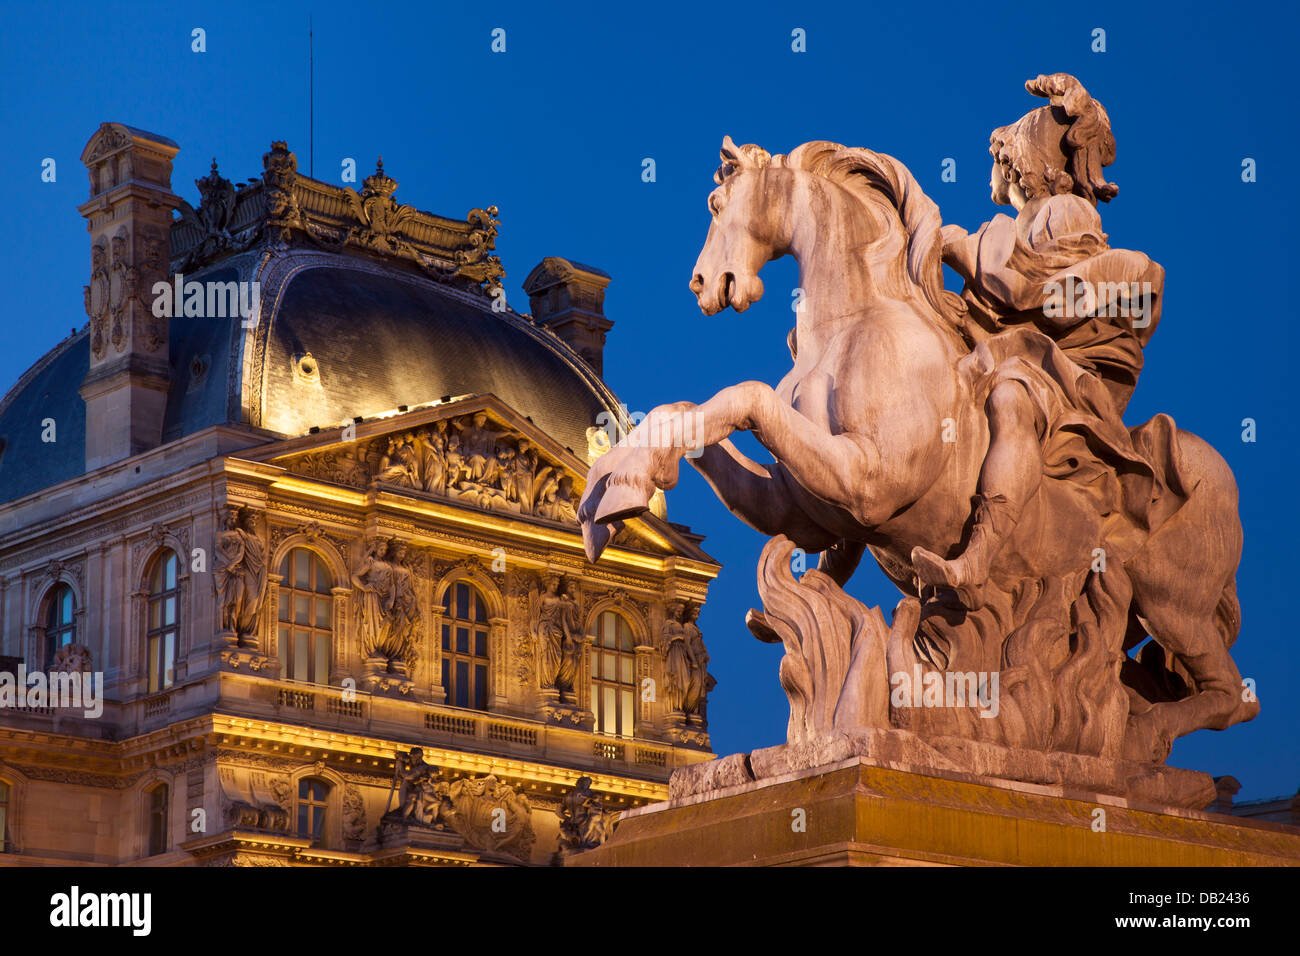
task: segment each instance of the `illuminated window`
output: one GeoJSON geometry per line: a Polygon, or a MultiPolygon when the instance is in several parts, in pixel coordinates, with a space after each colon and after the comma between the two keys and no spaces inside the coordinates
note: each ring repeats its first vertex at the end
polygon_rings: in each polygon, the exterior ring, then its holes
{"type": "Polygon", "coordinates": [[[148,856],[154,856],[166,852],[168,844],[168,817],[169,787],[165,784],[159,784],[148,792],[147,814],[148,856]]]}
{"type": "Polygon", "coordinates": [[[305,778],[300,781],[298,797],[298,819],[297,834],[301,837],[308,837],[318,843],[323,838],[329,792],[329,786],[325,781],[315,778],[305,778]]]}
{"type": "Polygon", "coordinates": [[[605,611],[597,619],[596,635],[591,650],[591,708],[596,717],[595,730],[599,733],[628,737],[633,736],[635,725],[635,664],[634,643],[630,626],[624,617],[612,611],[605,611]]]}
{"type": "Polygon", "coordinates": [[[487,710],[489,657],[488,652],[489,626],[485,601],[479,591],[468,582],[457,582],[448,587],[444,597],[441,641],[442,651],[442,684],[447,692],[447,703],[453,706],[487,710]]]}
{"type": "Polygon", "coordinates": [[[282,578],[279,599],[278,636],[282,668],[281,673],[285,679],[328,685],[332,632],[332,580],[323,560],[311,550],[299,548],[290,551],[283,561],[280,572],[282,578]]]}
{"type": "Polygon", "coordinates": [[[155,693],[172,686],[174,681],[174,667],[179,631],[179,608],[178,557],[173,551],[167,551],[156,560],[150,583],[147,641],[148,665],[148,692],[155,693]]]}
{"type": "Polygon", "coordinates": [[[0,780],[0,853],[4,852],[10,844],[8,825],[8,815],[11,789],[8,783],[0,780]]]}
{"type": "Polygon", "coordinates": [[[48,668],[52,668],[57,651],[62,647],[76,642],[75,623],[75,602],[71,588],[65,584],[60,584],[53,589],[48,599],[46,619],[46,660],[48,668]]]}

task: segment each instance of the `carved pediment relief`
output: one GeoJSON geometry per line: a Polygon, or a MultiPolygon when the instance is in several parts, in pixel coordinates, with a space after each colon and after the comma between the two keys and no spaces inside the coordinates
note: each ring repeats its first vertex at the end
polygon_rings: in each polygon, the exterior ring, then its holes
{"type": "Polygon", "coordinates": [[[449,500],[488,511],[576,524],[576,508],[583,488],[581,476],[543,448],[540,440],[506,424],[488,412],[481,410],[314,451],[289,455],[274,461],[293,473],[358,488],[390,487],[449,500]]]}

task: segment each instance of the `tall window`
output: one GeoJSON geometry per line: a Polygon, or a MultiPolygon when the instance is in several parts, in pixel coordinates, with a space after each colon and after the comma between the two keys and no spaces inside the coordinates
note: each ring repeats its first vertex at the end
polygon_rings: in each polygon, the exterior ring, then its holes
{"type": "Polygon", "coordinates": [[[303,778],[299,783],[298,804],[298,817],[297,834],[302,837],[309,837],[318,843],[323,836],[329,791],[329,786],[325,781],[315,778],[303,778]]]}
{"type": "Polygon", "coordinates": [[[150,582],[147,641],[148,655],[148,691],[155,693],[172,686],[174,681],[174,668],[179,628],[179,604],[178,559],[176,554],[169,549],[156,560],[150,582]]]}
{"type": "Polygon", "coordinates": [[[11,787],[5,781],[0,781],[0,853],[4,853],[10,842],[8,827],[8,816],[11,787]]]}
{"type": "Polygon", "coordinates": [[[591,704],[595,719],[595,730],[599,733],[629,737],[633,736],[635,725],[635,664],[634,643],[631,629],[625,618],[612,611],[605,611],[597,619],[596,633],[591,652],[591,704]]]}
{"type": "Polygon", "coordinates": [[[46,658],[47,668],[52,668],[56,652],[62,647],[76,642],[75,625],[75,602],[71,588],[65,584],[58,584],[51,593],[47,607],[46,622],[46,658]]]}
{"type": "Polygon", "coordinates": [[[168,819],[169,787],[165,784],[159,784],[148,792],[147,814],[148,856],[154,856],[166,852],[168,844],[168,819]]]}
{"type": "Polygon", "coordinates": [[[444,598],[442,632],[442,684],[447,692],[447,703],[459,707],[487,710],[488,694],[488,643],[489,627],[485,601],[478,590],[467,582],[457,582],[448,587],[444,598]]]}
{"type": "Polygon", "coordinates": [[[323,560],[309,549],[297,548],[287,553],[280,570],[282,580],[279,597],[279,621],[278,634],[283,678],[328,685],[332,624],[332,580],[323,560]]]}

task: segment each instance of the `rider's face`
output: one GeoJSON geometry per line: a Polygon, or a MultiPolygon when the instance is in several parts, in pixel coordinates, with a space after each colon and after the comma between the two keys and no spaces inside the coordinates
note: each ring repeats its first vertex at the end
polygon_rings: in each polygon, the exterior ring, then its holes
{"type": "Polygon", "coordinates": [[[995,160],[992,166],[990,182],[991,190],[991,197],[993,202],[1000,205],[1011,205],[1011,198],[1009,192],[1009,182],[1007,176],[1008,169],[995,160]]]}

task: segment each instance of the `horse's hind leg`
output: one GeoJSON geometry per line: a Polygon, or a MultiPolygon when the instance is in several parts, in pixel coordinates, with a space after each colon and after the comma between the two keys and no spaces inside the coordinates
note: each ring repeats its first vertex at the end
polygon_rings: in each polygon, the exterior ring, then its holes
{"type": "Polygon", "coordinates": [[[1175,739],[1203,727],[1221,730],[1257,715],[1258,702],[1244,700],[1241,676],[1228,651],[1239,625],[1231,585],[1240,552],[1240,532],[1235,515],[1205,515],[1206,500],[1193,500],[1164,525],[1128,566],[1134,585],[1134,604],[1154,638],[1187,674],[1192,692],[1182,700],[1155,703],[1147,713],[1130,715],[1124,754],[1133,759],[1164,761],[1175,739]],[[1198,573],[1189,573],[1188,557],[1199,558],[1193,566],[1198,573]]]}

